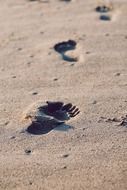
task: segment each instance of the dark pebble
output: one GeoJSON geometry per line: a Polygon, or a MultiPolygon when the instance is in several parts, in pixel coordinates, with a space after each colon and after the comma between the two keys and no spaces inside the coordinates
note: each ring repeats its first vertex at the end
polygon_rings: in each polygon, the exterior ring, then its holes
{"type": "Polygon", "coordinates": [[[115,76],[120,76],[121,73],[116,73],[115,76]]]}
{"type": "Polygon", "coordinates": [[[12,78],[16,78],[16,76],[12,76],[12,78]]]}
{"type": "Polygon", "coordinates": [[[9,121],[6,121],[4,124],[5,126],[9,124],[9,121]]]}
{"type": "Polygon", "coordinates": [[[16,137],[15,136],[11,136],[10,139],[15,139],[16,137]]]}
{"type": "Polygon", "coordinates": [[[57,78],[52,79],[55,81],[56,81],[59,79],[57,78]]]}
{"type": "Polygon", "coordinates": [[[89,50],[88,52],[87,50],[86,54],[90,54],[89,50]]]}
{"type": "Polygon", "coordinates": [[[69,155],[70,154],[66,154],[61,157],[66,158],[69,156],[69,155]]]}
{"type": "Polygon", "coordinates": [[[23,49],[21,48],[16,49],[19,51],[20,51],[23,49]]]}
{"type": "Polygon", "coordinates": [[[27,154],[31,154],[32,151],[30,149],[26,149],[25,152],[27,154]]]}
{"type": "Polygon", "coordinates": [[[35,57],[33,56],[35,55],[30,55],[31,58],[35,57]]]}
{"type": "Polygon", "coordinates": [[[97,101],[95,100],[91,103],[93,104],[97,104],[97,101]]]}
{"type": "Polygon", "coordinates": [[[44,32],[42,31],[40,31],[40,34],[44,34],[44,32]]]}
{"type": "Polygon", "coordinates": [[[27,65],[31,65],[31,62],[27,62],[27,65]]]}
{"type": "Polygon", "coordinates": [[[37,95],[39,93],[37,92],[33,92],[32,95],[37,95]]]}

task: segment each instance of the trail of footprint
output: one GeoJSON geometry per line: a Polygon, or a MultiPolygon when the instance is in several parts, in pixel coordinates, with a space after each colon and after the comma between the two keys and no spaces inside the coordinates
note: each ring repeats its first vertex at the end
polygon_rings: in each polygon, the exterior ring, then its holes
{"type": "Polygon", "coordinates": [[[60,54],[61,54],[62,59],[65,61],[72,62],[76,62],[80,60],[81,60],[82,56],[79,55],[79,46],[77,49],[77,45],[76,41],[72,40],[67,40],[69,41],[65,41],[55,44],[54,46],[54,50],[60,54]]]}

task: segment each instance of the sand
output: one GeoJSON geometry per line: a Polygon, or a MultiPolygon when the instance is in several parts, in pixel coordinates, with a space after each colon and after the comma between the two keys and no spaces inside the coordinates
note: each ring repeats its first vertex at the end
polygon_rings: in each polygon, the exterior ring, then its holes
{"type": "Polygon", "coordinates": [[[127,112],[127,0],[112,0],[112,3],[108,1],[86,0],[73,0],[69,2],[54,0],[42,0],[38,1],[18,0],[0,0],[0,63],[0,189],[11,190],[54,190],[123,190],[127,189],[127,125],[119,125],[123,118],[125,119],[127,112]],[[66,123],[67,125],[63,127],[56,128],[44,134],[37,135],[29,134],[25,130],[29,125],[22,120],[23,113],[34,103],[40,101],[44,102],[48,100],[53,101],[71,102],[81,110],[80,114],[66,123]],[[62,55],[54,50],[54,45],[70,39],[76,41],[77,45],[75,50],[67,51],[67,56],[77,58],[75,62],[63,60],[62,55]],[[96,7],[104,3],[108,6],[113,5],[113,9],[107,13],[100,13],[95,11],[96,7]],[[104,14],[110,17],[109,21],[100,20],[100,16],[104,14]]]}

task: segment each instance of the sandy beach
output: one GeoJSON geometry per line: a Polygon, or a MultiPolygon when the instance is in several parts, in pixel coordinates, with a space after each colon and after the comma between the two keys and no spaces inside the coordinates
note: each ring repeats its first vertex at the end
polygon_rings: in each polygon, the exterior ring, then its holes
{"type": "Polygon", "coordinates": [[[127,0],[73,0],[69,1],[61,0],[42,0],[38,1],[22,0],[0,0],[0,67],[0,190],[127,190],[127,0]],[[80,109],[80,113],[66,122],[65,125],[54,128],[42,134],[33,134],[26,131],[29,125],[29,121],[24,120],[24,113],[32,109],[32,105],[36,105],[39,101],[43,102],[50,101],[61,101],[65,103],[71,103],[80,109]],[[61,42],[68,43],[69,39],[75,45],[63,53],[61,50],[56,51],[54,47],[62,48],[60,46],[61,42]]]}

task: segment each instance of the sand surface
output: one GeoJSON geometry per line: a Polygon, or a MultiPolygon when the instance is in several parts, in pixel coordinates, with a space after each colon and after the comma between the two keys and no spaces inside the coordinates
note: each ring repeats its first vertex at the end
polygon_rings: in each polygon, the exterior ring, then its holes
{"type": "Polygon", "coordinates": [[[110,21],[105,21],[98,19],[102,13],[95,12],[95,8],[104,2],[111,6],[111,3],[107,1],[87,0],[73,0],[68,2],[57,0],[27,1],[29,0],[0,0],[0,9],[0,189],[11,190],[26,190],[30,189],[35,190],[123,190],[127,189],[127,125],[119,125],[122,118],[126,116],[127,112],[127,0],[112,0],[113,9],[109,12],[104,14],[110,16],[110,21]],[[38,101],[44,102],[48,100],[70,102],[79,107],[81,113],[73,119],[66,123],[70,126],[56,128],[43,135],[33,135],[23,131],[28,125],[22,121],[22,116],[25,110],[38,101]],[[69,40],[70,39],[77,41],[76,49],[71,51],[66,52],[67,56],[76,58],[76,62],[65,61],[60,54],[53,49],[54,45],[60,42],[69,40]]]}

